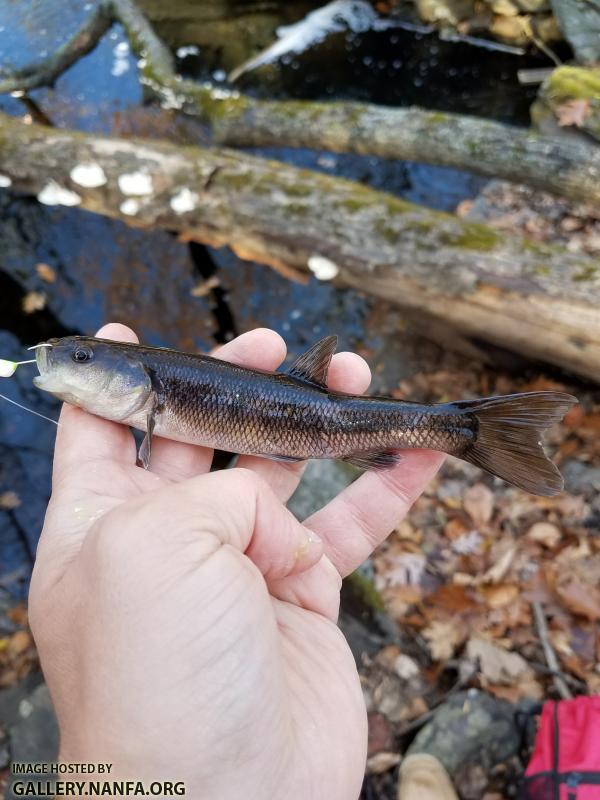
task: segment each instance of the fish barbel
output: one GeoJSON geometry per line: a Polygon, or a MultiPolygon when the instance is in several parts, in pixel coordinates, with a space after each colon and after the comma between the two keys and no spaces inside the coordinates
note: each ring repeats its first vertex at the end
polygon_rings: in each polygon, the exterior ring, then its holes
{"type": "Polygon", "coordinates": [[[544,431],[563,417],[578,399],[564,393],[547,391],[429,405],[378,397],[353,395],[329,390],[326,385],[329,365],[337,343],[337,336],[324,338],[296,360],[287,373],[271,373],[239,366],[209,356],[88,337],[76,336],[50,340],[35,350],[40,375],[34,379],[35,386],[93,414],[147,432],[139,452],[140,464],[149,467],[153,435],[228,451],[293,461],[314,458],[337,458],[367,469],[386,469],[398,462],[403,448],[424,448],[442,451],[472,463],[521,488],[540,495],[553,495],[563,489],[563,480],[556,466],[545,455],[541,440],[544,431]]]}

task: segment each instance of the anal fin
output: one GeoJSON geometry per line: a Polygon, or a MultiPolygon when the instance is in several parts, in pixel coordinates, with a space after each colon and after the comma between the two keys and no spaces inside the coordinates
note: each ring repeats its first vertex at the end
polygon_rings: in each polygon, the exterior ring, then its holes
{"type": "Polygon", "coordinates": [[[385,450],[383,451],[368,451],[355,453],[340,460],[351,464],[365,470],[378,470],[389,469],[397,465],[403,457],[399,451],[385,450]]]}

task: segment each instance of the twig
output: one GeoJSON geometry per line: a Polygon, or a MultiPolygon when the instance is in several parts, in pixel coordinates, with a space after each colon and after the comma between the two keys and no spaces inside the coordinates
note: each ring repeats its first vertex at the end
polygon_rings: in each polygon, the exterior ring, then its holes
{"type": "Polygon", "coordinates": [[[30,64],[22,69],[14,71],[0,82],[0,93],[6,93],[15,91],[26,92],[45,86],[52,86],[57,79],[78,60],[92,50],[111,26],[113,21],[104,3],[100,3],[87,18],[79,30],[50,56],[44,60],[30,64]]]}
{"type": "Polygon", "coordinates": [[[554,685],[557,691],[563,699],[571,699],[573,695],[569,689],[563,675],[555,652],[549,640],[549,632],[545,613],[541,602],[537,601],[533,601],[532,606],[537,630],[548,666],[552,672],[554,685]]]}
{"type": "Polygon", "coordinates": [[[537,672],[543,675],[548,675],[553,676],[558,675],[562,677],[568,685],[574,688],[585,692],[587,689],[586,683],[582,680],[560,670],[554,670],[550,668],[545,664],[527,659],[528,664],[537,672]]]}

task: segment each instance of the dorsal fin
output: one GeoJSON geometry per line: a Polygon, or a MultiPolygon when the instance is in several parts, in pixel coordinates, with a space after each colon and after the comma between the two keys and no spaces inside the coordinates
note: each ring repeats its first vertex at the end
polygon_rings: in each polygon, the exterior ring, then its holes
{"type": "Polygon", "coordinates": [[[324,338],[319,341],[303,354],[296,359],[289,370],[289,375],[296,378],[310,382],[319,386],[326,387],[328,370],[333,355],[337,346],[337,336],[333,335],[324,338]]]}

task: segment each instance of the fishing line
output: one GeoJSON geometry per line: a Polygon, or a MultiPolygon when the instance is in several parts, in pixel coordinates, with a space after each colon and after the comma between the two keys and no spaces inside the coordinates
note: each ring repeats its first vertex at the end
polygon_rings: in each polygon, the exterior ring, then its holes
{"type": "MultiPolygon", "coordinates": [[[[11,377],[15,372],[18,366],[28,364],[37,363],[36,359],[20,361],[16,362],[3,359],[0,359],[0,377],[11,377]]],[[[13,405],[33,415],[50,422],[58,427],[59,423],[55,420],[45,415],[31,409],[0,393],[0,398],[13,405]]],[[[48,346],[52,345],[44,344],[38,345],[28,348],[28,350],[34,350],[39,347],[48,346]]]]}
{"type": "Polygon", "coordinates": [[[0,398],[15,406],[45,420],[49,421],[58,427],[59,423],[55,420],[29,408],[0,393],[0,398]]]}

